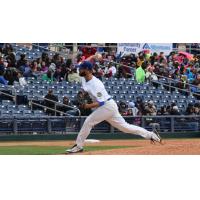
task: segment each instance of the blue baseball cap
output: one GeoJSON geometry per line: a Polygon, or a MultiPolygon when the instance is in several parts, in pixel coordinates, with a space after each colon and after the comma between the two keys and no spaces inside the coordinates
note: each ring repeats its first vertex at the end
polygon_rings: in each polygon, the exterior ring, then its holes
{"type": "Polygon", "coordinates": [[[81,69],[85,69],[92,70],[93,68],[93,66],[91,62],[87,61],[83,61],[80,65],[77,65],[77,68],[81,69]]]}

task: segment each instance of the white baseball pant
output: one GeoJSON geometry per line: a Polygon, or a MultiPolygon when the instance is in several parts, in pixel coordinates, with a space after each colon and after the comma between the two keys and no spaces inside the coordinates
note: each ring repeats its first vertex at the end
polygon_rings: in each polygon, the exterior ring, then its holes
{"type": "Polygon", "coordinates": [[[121,115],[118,110],[118,107],[114,100],[110,99],[112,100],[107,101],[103,106],[99,107],[91,114],[87,117],[79,133],[77,138],[76,143],[79,147],[83,147],[84,143],[84,142],[90,133],[91,129],[97,124],[105,120],[109,123],[114,127],[125,133],[136,134],[134,135],[139,135],[149,140],[154,133],[146,130],[144,128],[129,124],[125,120],[121,115]]]}

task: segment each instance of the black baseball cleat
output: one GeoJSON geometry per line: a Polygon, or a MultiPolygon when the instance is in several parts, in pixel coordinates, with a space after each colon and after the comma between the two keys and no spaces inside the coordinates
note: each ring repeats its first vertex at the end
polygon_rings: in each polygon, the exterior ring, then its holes
{"type": "Polygon", "coordinates": [[[69,149],[68,148],[65,152],[69,154],[72,153],[78,153],[83,152],[83,147],[76,146],[78,145],[76,143],[74,146],[69,149]]]}
{"type": "Polygon", "coordinates": [[[161,144],[163,144],[162,141],[161,135],[160,137],[158,130],[157,132],[157,129],[154,129],[153,132],[154,133],[151,138],[152,139],[150,139],[152,144],[155,144],[157,142],[161,144]]]}

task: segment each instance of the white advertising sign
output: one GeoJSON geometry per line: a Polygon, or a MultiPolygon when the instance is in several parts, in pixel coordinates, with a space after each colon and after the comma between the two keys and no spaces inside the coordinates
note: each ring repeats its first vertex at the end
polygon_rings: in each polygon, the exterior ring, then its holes
{"type": "Polygon", "coordinates": [[[169,55],[169,53],[173,50],[172,45],[172,43],[118,43],[117,48],[117,53],[119,54],[121,52],[125,54],[132,54],[130,53],[136,54],[144,50],[150,50],[151,53],[157,52],[156,53],[164,52],[165,55],[169,55]]]}

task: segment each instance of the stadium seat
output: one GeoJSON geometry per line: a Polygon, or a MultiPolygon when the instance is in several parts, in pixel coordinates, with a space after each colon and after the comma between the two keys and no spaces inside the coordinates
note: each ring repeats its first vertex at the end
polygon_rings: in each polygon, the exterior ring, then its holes
{"type": "Polygon", "coordinates": [[[41,110],[35,110],[33,111],[34,115],[35,116],[39,117],[40,116],[44,116],[46,114],[41,110]]]}
{"type": "Polygon", "coordinates": [[[7,105],[13,105],[15,103],[13,101],[7,100],[2,100],[2,104],[6,106],[7,105]]]}

